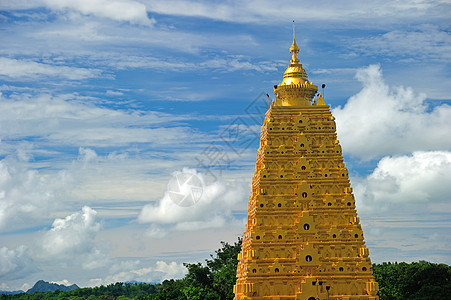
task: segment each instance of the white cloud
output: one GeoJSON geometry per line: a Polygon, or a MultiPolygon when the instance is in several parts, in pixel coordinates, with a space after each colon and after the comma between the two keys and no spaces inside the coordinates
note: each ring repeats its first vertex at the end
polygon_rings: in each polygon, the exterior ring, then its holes
{"type": "Polygon", "coordinates": [[[389,86],[382,80],[382,72],[377,64],[358,70],[356,77],[363,85],[362,91],[351,97],[344,106],[333,109],[333,114],[336,118],[338,137],[346,154],[364,159],[371,159],[385,155],[400,153],[408,153],[419,150],[445,150],[451,148],[451,139],[446,138],[451,130],[451,106],[444,104],[433,107],[429,110],[425,102],[426,96],[422,94],[416,95],[411,88],[389,86]]]}
{"type": "Polygon", "coordinates": [[[97,245],[95,240],[97,234],[102,227],[101,223],[96,220],[97,212],[89,207],[84,206],[81,211],[72,214],[62,219],[55,219],[50,230],[44,233],[39,242],[39,251],[38,255],[41,260],[51,260],[55,262],[61,262],[73,264],[80,264],[85,269],[94,269],[102,266],[106,264],[109,258],[97,245]]]}
{"type": "Polygon", "coordinates": [[[249,57],[241,56],[226,56],[224,57],[219,57],[205,61],[200,63],[200,67],[205,68],[217,69],[221,71],[233,72],[238,70],[243,71],[251,70],[259,72],[272,71],[277,71],[277,65],[273,61],[253,62],[249,57]]]}
{"type": "Polygon", "coordinates": [[[59,284],[69,285],[74,282],[80,285],[88,284],[93,285],[107,284],[135,280],[141,282],[159,282],[166,279],[183,277],[187,269],[180,263],[172,261],[152,261],[146,258],[133,260],[114,257],[110,257],[109,250],[104,244],[109,244],[99,236],[103,228],[102,224],[97,217],[97,212],[89,207],[85,206],[79,211],[62,218],[55,219],[50,229],[41,233],[34,241],[31,252],[27,247],[22,245],[11,250],[6,247],[0,247],[0,278],[6,281],[4,285],[8,283],[8,289],[11,289],[11,283],[15,286],[22,284],[25,277],[38,271],[37,266],[45,266],[44,274],[48,278],[59,284]],[[65,275],[54,273],[46,273],[49,262],[55,268],[63,268],[71,271],[65,275]]]}
{"type": "Polygon", "coordinates": [[[11,280],[23,278],[37,271],[37,269],[34,262],[30,256],[29,250],[25,245],[20,245],[13,249],[9,249],[6,247],[0,247],[0,279],[4,279],[11,280]]]}
{"type": "Polygon", "coordinates": [[[278,64],[273,61],[253,61],[250,57],[239,55],[223,55],[223,56],[198,62],[194,62],[174,61],[173,57],[161,58],[146,56],[120,56],[114,55],[114,56],[102,62],[118,69],[135,68],[144,68],[180,72],[207,70],[213,70],[223,72],[248,71],[248,70],[260,72],[275,71],[278,64]]]}
{"type": "Polygon", "coordinates": [[[29,169],[24,162],[21,162],[9,157],[0,161],[0,231],[11,231],[25,226],[29,227],[38,225],[38,220],[48,217],[53,211],[57,210],[60,206],[55,197],[61,192],[70,179],[64,171],[58,171],[53,174],[44,174],[37,170],[29,169]]]}
{"type": "Polygon", "coordinates": [[[17,154],[11,153],[4,159],[0,161],[0,232],[12,232],[19,229],[31,229],[35,227],[43,226],[56,216],[65,216],[66,212],[78,209],[80,203],[92,203],[102,217],[135,218],[142,207],[141,203],[145,203],[150,199],[154,199],[160,195],[164,189],[165,183],[161,176],[174,169],[181,163],[179,159],[185,162],[190,161],[190,157],[179,157],[175,155],[172,160],[161,159],[147,154],[124,151],[106,153],[100,156],[94,149],[80,147],[78,157],[69,156],[68,161],[65,155],[58,154],[53,163],[34,161],[32,154],[39,155],[41,151],[32,149],[21,150],[23,146],[19,145],[17,149],[17,154]]]}
{"type": "Polygon", "coordinates": [[[446,63],[450,61],[451,57],[451,37],[448,32],[432,25],[423,25],[413,30],[396,30],[388,32],[378,36],[353,39],[350,43],[352,50],[367,55],[379,55],[391,60],[395,59],[400,60],[407,60],[407,62],[414,62],[420,64],[424,61],[437,61],[446,63]]]}
{"type": "Polygon", "coordinates": [[[69,286],[73,284],[74,283],[70,283],[68,280],[64,279],[60,281],[53,281],[50,283],[56,283],[54,284],[69,286]]]}
{"type": "Polygon", "coordinates": [[[85,102],[76,95],[61,95],[57,96],[43,95],[32,96],[27,94],[22,94],[18,96],[7,97],[3,96],[0,105],[0,135],[3,140],[31,137],[40,137],[42,146],[47,141],[50,145],[61,144],[78,146],[122,146],[129,143],[148,143],[161,145],[178,144],[181,139],[191,140],[194,136],[201,137],[187,127],[173,126],[163,127],[173,122],[190,119],[194,117],[184,115],[176,116],[152,111],[126,110],[115,110],[111,108],[94,106],[95,99],[91,99],[91,103],[85,102]]]}
{"type": "Polygon", "coordinates": [[[409,155],[383,157],[373,172],[365,178],[352,178],[357,203],[358,211],[371,252],[372,260],[376,262],[389,261],[413,261],[424,260],[449,263],[449,249],[451,245],[451,237],[449,229],[451,225],[451,185],[451,152],[439,151],[432,151],[428,152],[415,152],[409,155]]]}
{"type": "Polygon", "coordinates": [[[80,80],[92,78],[100,76],[101,72],[100,70],[79,68],[75,67],[57,66],[36,62],[29,60],[22,60],[12,59],[4,57],[0,57],[0,76],[6,76],[12,79],[29,80],[34,80],[43,76],[48,76],[68,79],[69,80],[80,80]]]}
{"type": "MultiPolygon", "coordinates": [[[[142,223],[151,223],[148,233],[150,236],[158,238],[163,236],[168,232],[173,230],[182,231],[193,231],[209,228],[220,228],[227,226],[234,222],[240,225],[242,224],[233,217],[232,211],[245,211],[247,201],[246,196],[249,192],[249,186],[243,181],[236,180],[229,182],[216,181],[210,184],[204,184],[201,197],[198,201],[191,206],[186,207],[176,204],[177,199],[171,196],[172,187],[168,189],[160,200],[153,204],[149,204],[143,207],[137,220],[142,223]]],[[[183,172],[175,172],[173,176],[180,174],[192,174],[196,176],[204,183],[204,175],[192,169],[184,169],[183,172]]]]}
{"type": "Polygon", "coordinates": [[[147,15],[146,8],[143,4],[138,1],[128,0],[41,0],[23,1],[20,0],[9,3],[2,3],[1,8],[8,9],[26,9],[40,7],[44,6],[52,10],[63,12],[68,11],[77,12],[82,14],[111,19],[117,21],[124,21],[129,22],[132,24],[139,24],[149,26],[153,25],[156,22],[152,19],[149,19],[147,15]]]}
{"type": "Polygon", "coordinates": [[[42,243],[42,247],[53,259],[54,255],[70,255],[73,250],[75,253],[90,251],[96,234],[101,229],[101,224],[96,221],[97,212],[86,206],[81,211],[68,216],[63,219],[57,219],[53,222],[51,230],[45,233],[42,243]]]}
{"type": "Polygon", "coordinates": [[[161,280],[173,278],[179,278],[185,275],[186,272],[186,268],[182,265],[184,264],[178,264],[174,262],[170,262],[169,265],[167,262],[161,261],[157,261],[155,269],[158,272],[162,273],[163,276],[161,280]]]}
{"type": "Polygon", "coordinates": [[[362,204],[362,209],[368,210],[379,209],[388,209],[394,205],[401,205],[405,206],[414,203],[425,204],[440,202],[446,203],[451,201],[451,184],[451,152],[437,151],[429,152],[415,152],[411,155],[407,155],[382,158],[373,172],[363,180],[359,180],[356,186],[356,194],[357,198],[362,204]]]}
{"type": "Polygon", "coordinates": [[[139,210],[137,201],[146,201],[157,195],[163,188],[163,182],[156,176],[149,174],[149,169],[155,170],[159,170],[160,174],[164,173],[166,168],[172,168],[175,162],[153,159],[143,155],[128,154],[127,152],[115,153],[115,152],[104,155],[98,155],[93,149],[87,148],[80,148],[78,157],[71,165],[68,171],[74,183],[68,193],[72,199],[80,201],[95,202],[97,211],[103,216],[110,216],[135,217],[139,210]]]}
{"type": "Polygon", "coordinates": [[[162,14],[177,15],[195,17],[201,17],[224,21],[244,23],[253,22],[275,22],[286,21],[288,16],[294,16],[296,20],[317,21],[346,21],[350,23],[365,22],[365,26],[373,25],[377,22],[368,25],[368,20],[384,20],[387,24],[401,19],[416,18],[420,15],[433,16],[437,18],[445,18],[449,2],[443,1],[436,1],[432,3],[428,1],[390,1],[384,0],[365,2],[355,0],[351,1],[323,1],[310,4],[304,3],[300,5],[295,1],[285,1],[282,6],[277,2],[266,0],[258,0],[242,2],[228,1],[215,2],[198,0],[194,1],[179,0],[171,1],[145,1],[148,10],[162,14]]]}
{"type": "Polygon", "coordinates": [[[111,96],[123,96],[124,94],[124,93],[120,91],[108,90],[106,91],[106,95],[111,96]]]}
{"type": "Polygon", "coordinates": [[[91,285],[96,286],[101,284],[106,285],[111,283],[132,281],[145,282],[161,282],[167,279],[173,279],[182,278],[187,272],[186,268],[184,267],[182,263],[173,262],[157,261],[153,264],[148,263],[137,260],[127,260],[112,265],[109,271],[110,275],[100,278],[91,279],[91,285]]]}
{"type": "MultiPolygon", "coordinates": [[[[221,33],[200,33],[181,26],[177,28],[169,24],[164,24],[150,28],[146,26],[136,26],[99,19],[91,16],[74,14],[74,9],[69,9],[67,15],[43,14],[44,20],[16,19],[12,16],[8,16],[9,26],[3,31],[2,40],[9,46],[0,49],[0,54],[6,57],[17,58],[17,56],[43,59],[56,64],[68,61],[71,66],[75,63],[88,69],[94,65],[98,68],[113,66],[120,68],[134,68],[138,67],[187,71],[193,63],[184,59],[183,55],[187,53],[205,56],[201,49],[220,49],[226,53],[244,45],[257,46],[257,42],[250,34],[225,32],[221,33]]],[[[104,69],[103,75],[107,76],[111,69],[104,69]]],[[[101,0],[107,2],[114,1],[101,0]]]]}

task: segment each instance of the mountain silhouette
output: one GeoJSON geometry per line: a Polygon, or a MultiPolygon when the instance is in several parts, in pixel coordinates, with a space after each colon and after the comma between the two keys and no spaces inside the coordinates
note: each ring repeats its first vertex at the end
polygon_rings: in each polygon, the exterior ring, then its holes
{"type": "Polygon", "coordinates": [[[37,292],[53,292],[57,290],[66,291],[74,290],[80,288],[75,284],[74,284],[70,286],[61,285],[54,283],[50,283],[43,280],[39,280],[39,281],[35,283],[36,284],[25,293],[29,294],[37,292]]]}

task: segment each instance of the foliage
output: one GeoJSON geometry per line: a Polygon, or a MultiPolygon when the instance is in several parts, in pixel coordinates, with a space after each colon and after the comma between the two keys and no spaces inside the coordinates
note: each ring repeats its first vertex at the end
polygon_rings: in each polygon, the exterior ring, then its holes
{"type": "Polygon", "coordinates": [[[384,263],[374,265],[373,270],[375,278],[379,285],[379,292],[380,300],[399,300],[420,299],[425,300],[432,299],[447,299],[451,293],[451,267],[444,264],[436,264],[423,261],[410,263],[384,263]]]}
{"type": "Polygon", "coordinates": [[[222,248],[216,251],[216,258],[211,255],[212,259],[207,261],[207,265],[210,269],[213,274],[213,286],[215,291],[217,291],[219,297],[217,299],[225,300],[226,299],[234,299],[233,288],[236,282],[236,274],[237,266],[238,262],[237,257],[241,249],[242,240],[240,239],[237,241],[239,242],[232,245],[222,242],[222,248]]]}
{"type": "Polygon", "coordinates": [[[183,291],[187,300],[211,300],[209,299],[231,300],[234,298],[233,287],[236,281],[236,273],[238,261],[237,257],[241,249],[242,239],[237,239],[239,240],[232,245],[225,242],[221,242],[222,248],[214,252],[217,254],[215,256],[211,255],[211,259],[206,259],[206,267],[200,263],[192,264],[183,264],[188,268],[188,273],[183,280],[185,287],[183,291]]]}

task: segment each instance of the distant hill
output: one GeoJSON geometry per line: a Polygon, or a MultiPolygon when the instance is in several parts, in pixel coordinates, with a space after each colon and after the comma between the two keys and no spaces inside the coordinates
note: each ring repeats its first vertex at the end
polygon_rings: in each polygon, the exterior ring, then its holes
{"type": "Polygon", "coordinates": [[[70,286],[60,285],[55,283],[51,283],[41,280],[37,281],[34,286],[25,293],[29,294],[37,292],[53,292],[57,290],[65,291],[69,291],[74,290],[80,288],[75,284],[74,284],[70,286]]]}
{"type": "Polygon", "coordinates": [[[4,291],[0,290],[0,295],[4,294],[5,295],[14,295],[18,294],[25,293],[25,292],[21,290],[17,291],[4,291]]]}

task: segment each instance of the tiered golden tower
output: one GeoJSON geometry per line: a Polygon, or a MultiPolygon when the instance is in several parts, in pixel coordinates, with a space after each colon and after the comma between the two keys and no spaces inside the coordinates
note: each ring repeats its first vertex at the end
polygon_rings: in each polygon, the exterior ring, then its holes
{"type": "Polygon", "coordinates": [[[235,299],[276,299],[280,300],[297,299],[308,300],[325,299],[355,300],[359,299],[372,300],[378,299],[377,292],[378,286],[373,277],[369,252],[364,243],[363,233],[355,207],[355,201],[336,132],[336,126],[333,115],[320,93],[316,99],[317,86],[310,82],[297,56],[299,49],[293,36],[293,43],[290,49],[292,56],[291,62],[284,74],[284,79],[274,90],[276,97],[266,114],[262,130],[250,200],[248,206],[248,218],[241,252],[238,257],[237,280],[234,290],[235,299]]]}

